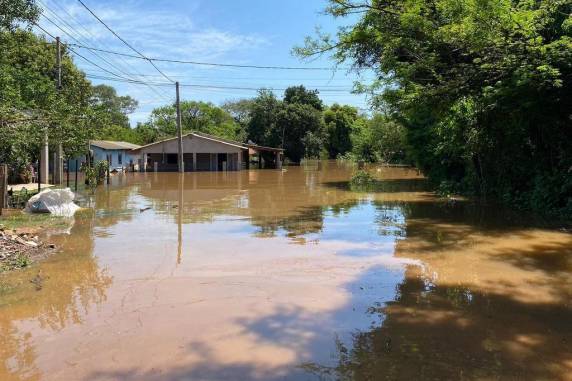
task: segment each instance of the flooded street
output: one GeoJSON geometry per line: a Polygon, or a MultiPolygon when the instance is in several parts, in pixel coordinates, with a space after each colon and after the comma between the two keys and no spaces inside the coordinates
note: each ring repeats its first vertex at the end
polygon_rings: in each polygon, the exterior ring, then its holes
{"type": "Polygon", "coordinates": [[[446,202],[431,194],[415,170],[403,168],[371,168],[384,185],[383,190],[367,193],[351,192],[348,182],[353,169],[329,161],[280,171],[261,170],[221,173],[139,173],[114,176],[111,186],[103,186],[87,203],[94,208],[77,214],[69,232],[55,233],[48,239],[62,248],[61,252],[27,270],[4,275],[4,280],[18,287],[0,294],[0,380],[443,380],[572,380],[572,235],[502,209],[459,201],[446,202]],[[38,275],[42,284],[29,282],[38,275]]]}

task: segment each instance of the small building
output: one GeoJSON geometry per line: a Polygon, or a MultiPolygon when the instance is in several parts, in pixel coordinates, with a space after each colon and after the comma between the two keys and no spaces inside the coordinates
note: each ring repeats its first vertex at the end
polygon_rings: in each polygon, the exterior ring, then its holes
{"type": "MultiPolygon", "coordinates": [[[[137,163],[138,156],[133,153],[133,149],[137,149],[141,146],[134,144],[121,141],[91,140],[89,143],[89,153],[91,163],[104,160],[109,161],[110,169],[113,170],[123,171],[137,163]]],[[[80,166],[88,160],[87,155],[77,158],[79,166],[80,166]]],[[[74,159],[70,163],[70,171],[76,171],[76,163],[74,159]]]]}
{"type": "MultiPolygon", "coordinates": [[[[198,171],[235,171],[248,168],[252,158],[256,157],[259,168],[281,168],[282,164],[283,149],[259,146],[254,144],[246,144],[198,132],[191,132],[183,136],[183,164],[185,172],[198,171]]],[[[132,149],[131,155],[138,158],[135,162],[141,170],[167,172],[173,172],[178,171],[178,138],[174,137],[132,149]]]]}

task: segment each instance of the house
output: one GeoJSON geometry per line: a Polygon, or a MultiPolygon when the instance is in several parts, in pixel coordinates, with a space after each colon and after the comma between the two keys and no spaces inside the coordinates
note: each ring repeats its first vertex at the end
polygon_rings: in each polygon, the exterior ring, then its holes
{"type": "MultiPolygon", "coordinates": [[[[137,163],[138,156],[133,154],[133,149],[137,149],[141,147],[135,144],[119,141],[95,140],[91,140],[89,143],[89,147],[90,159],[92,163],[97,161],[108,160],[111,170],[117,170],[122,171],[137,163]]],[[[87,161],[87,155],[76,158],[80,168],[82,164],[87,161]]],[[[72,160],[70,163],[70,171],[76,171],[76,160],[72,160]]]]}
{"type": "MultiPolygon", "coordinates": [[[[283,149],[259,146],[252,143],[247,144],[197,132],[193,132],[183,135],[183,167],[186,172],[195,171],[237,171],[250,166],[251,159],[255,157],[259,168],[281,168],[282,164],[283,149]]],[[[130,150],[132,157],[137,157],[134,161],[142,171],[178,171],[178,138],[174,137],[136,148],[130,150]]]]}

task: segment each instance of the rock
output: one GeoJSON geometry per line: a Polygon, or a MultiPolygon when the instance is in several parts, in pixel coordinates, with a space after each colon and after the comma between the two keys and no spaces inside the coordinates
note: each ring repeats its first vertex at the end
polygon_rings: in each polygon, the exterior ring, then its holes
{"type": "Polygon", "coordinates": [[[37,243],[33,241],[25,241],[24,244],[27,244],[25,245],[33,247],[37,247],[39,246],[38,243],[37,243]]]}

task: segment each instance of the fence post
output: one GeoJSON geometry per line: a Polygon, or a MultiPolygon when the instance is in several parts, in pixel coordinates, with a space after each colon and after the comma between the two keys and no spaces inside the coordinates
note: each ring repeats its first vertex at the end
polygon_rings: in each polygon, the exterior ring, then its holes
{"type": "Polygon", "coordinates": [[[2,209],[6,208],[7,206],[7,187],[8,183],[7,180],[8,168],[6,164],[0,164],[0,215],[2,215],[2,209]]]}

